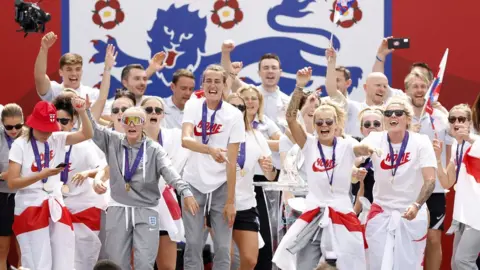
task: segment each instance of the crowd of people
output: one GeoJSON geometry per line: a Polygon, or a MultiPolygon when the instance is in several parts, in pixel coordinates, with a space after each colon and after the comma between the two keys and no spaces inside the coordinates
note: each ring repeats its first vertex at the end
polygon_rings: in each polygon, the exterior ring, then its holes
{"type": "Polygon", "coordinates": [[[315,269],[370,270],[440,269],[442,258],[441,236],[447,230],[455,235],[452,269],[477,269],[476,261],[480,252],[480,217],[473,206],[480,202],[480,141],[476,140],[480,124],[480,95],[473,105],[459,104],[448,110],[435,101],[432,114],[425,112],[425,96],[435,76],[426,63],[414,63],[405,78],[405,91],[391,88],[383,72],[385,58],[393,51],[388,49],[388,37],[381,41],[373,67],[364,84],[365,100],[361,102],[350,99],[347,90],[352,83],[348,69],[337,65],[334,48],[326,49],[327,68],[325,86],[328,97],[320,97],[318,90],[306,88],[312,77],[312,67],[298,67],[295,89],[289,97],[278,85],[282,70],[280,58],[273,53],[259,56],[258,72],[262,82],[260,86],[245,84],[238,75],[242,68],[242,62],[232,62],[230,55],[235,48],[234,41],[223,41],[220,64],[212,64],[203,71],[200,90],[195,91],[195,76],[190,70],[178,69],[171,79],[172,96],[165,98],[144,95],[149,79],[164,68],[165,52],[156,53],[147,68],[133,62],[124,67],[121,74],[122,89],[118,90],[114,98],[108,99],[112,69],[115,65],[116,51],[111,44],[107,49],[101,86],[97,89],[82,84],[83,60],[79,54],[67,53],[60,58],[59,68],[62,84],[52,81],[46,74],[48,52],[58,38],[51,32],[43,37],[34,69],[36,89],[40,100],[28,117],[24,117],[21,106],[13,103],[3,106],[0,130],[0,270],[8,269],[6,260],[12,240],[19,256],[19,269],[46,270],[137,269],[177,269],[177,243],[184,242],[182,270],[204,269],[203,252],[207,237],[213,240],[213,269],[264,269],[300,270],[315,269]],[[279,244],[273,242],[267,202],[264,190],[253,183],[268,181],[307,187],[306,197],[286,191],[280,197],[284,218],[294,216],[279,244]],[[452,185],[456,190],[452,226],[444,229],[446,203],[445,194],[452,185]],[[296,200],[303,201],[301,209],[291,203],[296,200]]]}

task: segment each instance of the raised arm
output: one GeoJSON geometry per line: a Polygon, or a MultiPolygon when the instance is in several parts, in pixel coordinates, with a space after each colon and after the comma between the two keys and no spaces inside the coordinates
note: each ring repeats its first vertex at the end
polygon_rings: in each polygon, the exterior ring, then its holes
{"type": "Polygon", "coordinates": [[[151,60],[149,65],[146,70],[147,78],[149,78],[157,72],[161,71],[165,66],[165,65],[164,61],[166,57],[166,53],[162,51],[157,53],[156,53],[152,59],[151,60]]]}
{"type": "Polygon", "coordinates": [[[92,138],[93,136],[93,130],[91,121],[90,121],[85,108],[90,106],[89,101],[88,94],[85,100],[79,97],[72,98],[72,104],[75,109],[78,113],[80,117],[81,123],[82,123],[79,131],[69,133],[66,138],[66,145],[73,145],[92,138]]]}
{"type": "Polygon", "coordinates": [[[110,86],[111,78],[111,70],[115,64],[115,62],[118,52],[115,52],[115,48],[111,43],[107,47],[105,59],[104,70],[100,87],[100,93],[98,98],[92,106],[90,110],[93,117],[98,122],[100,118],[105,106],[108,96],[110,86]]]}
{"type": "Polygon", "coordinates": [[[237,76],[243,65],[241,62],[232,63],[231,58],[231,53],[235,47],[234,41],[230,40],[226,40],[222,43],[221,54],[221,64],[224,68],[229,74],[227,80],[229,80],[229,83],[232,93],[236,92],[239,88],[243,86],[244,84],[237,76]]]}
{"type": "Polygon", "coordinates": [[[301,99],[304,95],[303,89],[310,80],[312,73],[311,67],[307,67],[297,71],[296,80],[296,88],[295,88],[287,109],[286,114],[286,121],[294,139],[299,146],[303,148],[307,138],[306,132],[298,122],[297,119],[297,115],[299,110],[300,104],[301,99]]]}
{"type": "Polygon", "coordinates": [[[42,39],[41,43],[41,47],[36,59],[34,69],[34,77],[36,89],[39,96],[45,96],[51,88],[50,80],[47,74],[47,67],[48,51],[53,45],[57,41],[57,36],[52,32],[48,32],[42,39]]]}
{"type": "Polygon", "coordinates": [[[372,72],[379,72],[384,73],[385,69],[384,71],[385,61],[387,56],[395,50],[393,49],[388,49],[388,40],[394,37],[391,36],[383,39],[377,51],[377,53],[375,61],[372,70],[372,72]]]}
{"type": "Polygon", "coordinates": [[[336,79],[337,81],[336,70],[336,53],[334,48],[331,47],[326,49],[327,62],[326,81],[325,83],[328,96],[337,102],[341,104],[345,101],[346,97],[338,90],[336,79]]]}

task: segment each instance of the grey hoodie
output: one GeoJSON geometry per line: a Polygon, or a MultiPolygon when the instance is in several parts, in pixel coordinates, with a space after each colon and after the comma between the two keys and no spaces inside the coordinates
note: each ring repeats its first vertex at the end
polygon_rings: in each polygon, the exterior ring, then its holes
{"type": "MultiPolygon", "coordinates": [[[[5,133],[4,127],[0,125],[0,172],[6,172],[8,168],[9,160],[9,151],[8,144],[5,136],[9,136],[5,133]]],[[[0,193],[14,193],[17,191],[8,188],[7,183],[4,179],[0,179],[0,193]]]]}
{"type": "Polygon", "coordinates": [[[122,134],[99,125],[94,120],[88,110],[88,115],[92,123],[94,132],[93,140],[96,145],[105,153],[107,162],[110,167],[110,182],[111,196],[116,202],[130,206],[141,207],[153,207],[157,205],[161,195],[158,185],[161,176],[165,179],[166,183],[174,187],[177,192],[185,197],[192,196],[192,193],[187,183],[183,181],[172,165],[170,160],[163,148],[159,144],[144,136],[141,141],[133,145],[129,145],[124,134],[122,134]],[[125,183],[123,172],[125,147],[127,148],[130,167],[132,165],[140,148],[145,141],[147,150],[144,154],[146,161],[141,160],[137,169],[134,174],[130,183],[131,187],[130,192],[125,190],[125,183]]]}

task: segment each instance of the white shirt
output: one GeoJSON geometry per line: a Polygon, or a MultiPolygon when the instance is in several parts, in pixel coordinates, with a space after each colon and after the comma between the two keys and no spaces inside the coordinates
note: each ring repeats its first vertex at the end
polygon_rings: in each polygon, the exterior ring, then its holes
{"type": "Polygon", "coordinates": [[[177,172],[181,174],[188,159],[191,151],[185,148],[181,147],[182,132],[181,129],[175,128],[170,129],[162,128],[161,131],[162,142],[162,146],[167,153],[171,160],[173,165],[177,172]]]}
{"type": "MultiPolygon", "coordinates": [[[[263,135],[266,140],[270,140],[270,137],[276,133],[281,131],[279,127],[267,116],[263,114],[263,120],[264,121],[260,122],[257,115],[255,119],[258,123],[257,130],[258,131],[263,135]]],[[[280,168],[281,166],[280,161],[280,157],[279,152],[273,152],[272,155],[272,162],[275,168],[280,168]]],[[[255,170],[255,175],[264,175],[264,174],[259,164],[257,163],[255,170]]],[[[267,143],[267,148],[269,148],[268,145],[267,143]]]]}
{"type": "MultiPolygon", "coordinates": [[[[424,182],[421,168],[432,167],[436,169],[436,158],[432,144],[426,135],[409,132],[409,140],[405,151],[404,156],[400,162],[394,178],[392,176],[392,170],[389,146],[387,139],[387,131],[382,132],[371,132],[362,142],[372,147],[381,149],[383,154],[379,158],[377,154],[372,154],[371,159],[373,163],[375,183],[373,190],[374,203],[392,209],[398,209],[402,212],[409,206],[416,201],[424,182]]],[[[400,151],[401,143],[391,145],[396,155],[400,151]]],[[[394,160],[394,165],[396,164],[396,160],[394,160]]]]}
{"type": "Polygon", "coordinates": [[[237,161],[236,202],[237,211],[247,210],[253,207],[256,207],[256,201],[253,183],[253,178],[255,174],[255,167],[259,164],[258,161],[261,157],[265,156],[267,157],[271,155],[271,153],[266,140],[262,134],[258,131],[251,131],[246,133],[245,146],[246,149],[245,154],[245,163],[243,168],[245,172],[245,176],[242,177],[240,173],[240,168],[237,161]]]}
{"type": "MultiPolygon", "coordinates": [[[[19,164],[22,166],[20,174],[23,177],[29,176],[39,171],[31,144],[30,140],[27,141],[26,137],[23,136],[15,140],[9,153],[9,159],[14,162],[19,164]]],[[[49,163],[49,168],[54,168],[60,163],[64,162],[65,152],[65,143],[68,132],[54,132],[47,140],[50,152],[49,155],[50,158],[49,163]]],[[[60,178],[60,174],[48,177],[48,186],[52,187],[59,192],[62,185],[60,178]]],[[[37,146],[41,161],[42,166],[45,166],[45,160],[44,156],[45,150],[44,143],[37,142],[37,146]]],[[[44,185],[42,181],[38,181],[20,190],[42,189],[44,185]]]]}
{"type": "Polygon", "coordinates": [[[350,135],[356,137],[362,138],[363,136],[361,132],[360,122],[361,122],[358,117],[361,110],[362,110],[368,106],[366,103],[361,103],[350,99],[346,99],[346,107],[347,117],[345,125],[345,133],[350,135]]]}
{"type": "MultiPolygon", "coordinates": [[[[51,81],[50,83],[51,87],[50,88],[44,96],[39,95],[40,98],[44,101],[52,102],[53,100],[63,92],[65,88],[63,84],[64,83],[60,84],[55,81],[51,81]]],[[[80,97],[85,98],[88,94],[89,98],[89,99],[92,104],[98,99],[100,93],[98,89],[87,86],[81,84],[79,88],[78,89],[74,89],[80,97]]]]}
{"type": "Polygon", "coordinates": [[[182,125],[182,121],[184,112],[177,107],[173,102],[172,100],[172,96],[169,97],[164,99],[165,103],[165,116],[163,120],[162,126],[166,127],[167,128],[177,128],[181,129],[182,125]]]}
{"type": "Polygon", "coordinates": [[[353,148],[356,142],[352,140],[337,138],[337,142],[335,152],[335,165],[333,162],[333,147],[321,145],[325,156],[326,167],[322,160],[318,146],[318,139],[311,135],[307,135],[307,139],[302,149],[305,159],[304,165],[306,170],[308,186],[308,194],[306,198],[307,209],[312,209],[321,206],[327,205],[335,208],[335,210],[345,213],[353,212],[353,207],[350,196],[351,182],[351,174],[355,159],[353,148]],[[332,188],[330,185],[330,178],[333,174],[332,188]]]}
{"type": "Polygon", "coordinates": [[[257,87],[262,94],[264,98],[264,114],[276,123],[283,133],[287,124],[286,121],[286,115],[285,117],[287,107],[290,100],[290,97],[284,93],[277,87],[277,90],[273,92],[267,92],[261,85],[257,87]]]}
{"type": "MultiPolygon", "coordinates": [[[[420,121],[417,117],[413,117],[412,124],[420,123],[421,125],[420,134],[424,134],[428,136],[432,143],[435,138],[435,132],[437,133],[438,139],[443,142],[443,147],[441,157],[441,161],[444,169],[446,165],[446,145],[452,145],[453,138],[448,135],[449,127],[447,117],[444,113],[434,108],[433,117],[434,121],[435,131],[433,129],[431,124],[430,115],[425,113],[420,121]]],[[[445,189],[441,185],[437,177],[435,185],[434,193],[445,193],[445,189]]]]}
{"type": "MultiPolygon", "coordinates": [[[[285,152],[285,153],[290,151],[290,150],[294,145],[292,141],[284,134],[282,134],[279,141],[279,153],[285,152]]],[[[305,180],[307,179],[305,164],[305,162],[302,162],[300,168],[298,168],[298,171],[301,178],[305,180]]],[[[303,160],[304,160],[303,153],[304,152],[299,152],[299,155],[303,156],[298,159],[303,160]]]]}
{"type": "MultiPolygon", "coordinates": [[[[228,143],[240,143],[245,141],[245,126],[242,113],[236,108],[226,102],[222,102],[222,106],[216,113],[214,123],[210,123],[211,116],[214,112],[214,110],[207,109],[207,127],[206,134],[209,139],[208,143],[209,147],[227,149],[228,143]],[[211,135],[209,126],[213,124],[211,135]]],[[[226,182],[226,163],[217,163],[209,154],[205,154],[192,151],[185,167],[183,176],[186,181],[199,191],[206,194],[215,190],[226,182]]],[[[202,143],[202,109],[205,98],[199,99],[191,99],[185,104],[183,123],[190,123],[194,125],[194,137],[198,142],[202,143]]]]}

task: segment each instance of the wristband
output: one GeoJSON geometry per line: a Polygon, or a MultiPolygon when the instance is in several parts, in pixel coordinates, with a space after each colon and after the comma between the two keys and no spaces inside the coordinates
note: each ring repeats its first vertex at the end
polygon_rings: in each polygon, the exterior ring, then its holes
{"type": "Polygon", "coordinates": [[[382,62],[383,62],[385,61],[381,59],[377,56],[379,55],[376,56],[377,61],[382,62]]]}
{"type": "Polygon", "coordinates": [[[418,209],[416,210],[420,210],[421,206],[419,203],[415,202],[412,204],[418,209]]]}

